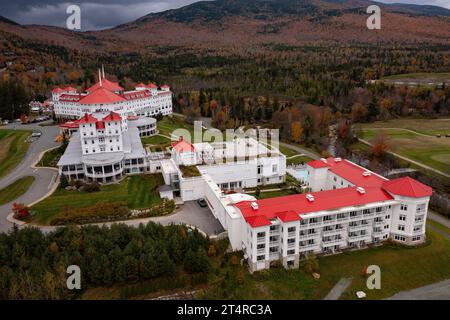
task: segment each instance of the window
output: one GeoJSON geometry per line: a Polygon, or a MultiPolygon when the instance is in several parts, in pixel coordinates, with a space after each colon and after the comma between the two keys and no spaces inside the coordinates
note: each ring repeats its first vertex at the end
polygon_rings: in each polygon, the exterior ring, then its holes
{"type": "Polygon", "coordinates": [[[278,172],[277,171],[278,166],[275,164],[273,165],[272,166],[272,172],[274,173],[278,172]]]}
{"type": "Polygon", "coordinates": [[[414,236],[413,238],[412,236],[412,241],[417,241],[421,240],[421,236],[414,236]]]}
{"type": "Polygon", "coordinates": [[[287,251],[287,254],[290,255],[294,255],[295,253],[295,249],[291,249],[287,251]]]}
{"type": "Polygon", "coordinates": [[[395,240],[400,241],[404,241],[402,242],[406,241],[406,237],[404,236],[399,235],[395,235],[394,238],[395,240]]]}
{"type": "Polygon", "coordinates": [[[295,232],[296,230],[296,228],[294,227],[289,227],[288,229],[288,233],[295,232]]]}
{"type": "Polygon", "coordinates": [[[265,232],[258,232],[257,235],[258,239],[259,238],[265,237],[265,232]]]}
{"type": "Polygon", "coordinates": [[[404,231],[405,230],[405,226],[403,225],[398,225],[398,230],[400,231],[404,231]]]}
{"type": "Polygon", "coordinates": [[[257,256],[257,261],[261,261],[265,260],[265,255],[261,255],[257,256]]]}
{"type": "Polygon", "coordinates": [[[406,204],[401,204],[400,210],[405,211],[407,211],[408,207],[406,204]]]}
{"type": "Polygon", "coordinates": [[[401,221],[406,221],[406,215],[402,214],[400,214],[399,219],[401,221]]]}

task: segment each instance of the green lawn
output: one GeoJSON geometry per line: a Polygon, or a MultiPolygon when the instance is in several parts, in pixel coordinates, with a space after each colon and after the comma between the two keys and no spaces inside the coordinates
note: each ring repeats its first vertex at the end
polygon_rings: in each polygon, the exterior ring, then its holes
{"type": "Polygon", "coordinates": [[[141,140],[144,145],[155,145],[170,144],[171,140],[165,137],[166,136],[157,135],[153,135],[155,136],[147,137],[143,137],[141,140]]]}
{"type": "Polygon", "coordinates": [[[16,199],[26,192],[34,181],[34,177],[30,176],[28,176],[17,180],[0,191],[0,205],[2,205],[12,201],[16,199]]]}
{"type": "Polygon", "coordinates": [[[282,268],[273,268],[252,274],[247,271],[245,266],[236,265],[223,268],[218,277],[224,279],[226,273],[230,274],[227,282],[235,282],[227,288],[223,288],[224,283],[212,281],[210,288],[206,291],[205,298],[222,299],[323,299],[326,295],[342,277],[353,277],[350,287],[342,294],[341,299],[356,299],[355,292],[361,290],[366,291],[368,299],[380,299],[389,297],[398,292],[423,286],[450,278],[450,241],[429,229],[427,233],[428,238],[427,243],[419,247],[409,247],[387,244],[383,246],[318,258],[321,278],[315,280],[301,269],[286,270],[282,268]],[[366,285],[366,279],[363,275],[363,270],[370,265],[378,265],[381,269],[381,290],[367,290],[366,285]],[[243,284],[237,284],[235,279],[238,272],[244,275],[243,284]]]}
{"type": "Polygon", "coordinates": [[[57,167],[57,164],[61,156],[63,155],[64,151],[62,148],[56,148],[45,152],[41,159],[37,165],[37,166],[42,167],[57,167]]]}
{"type": "Polygon", "coordinates": [[[411,73],[407,74],[399,74],[383,77],[382,80],[409,80],[407,79],[414,80],[424,80],[437,81],[441,81],[450,80],[450,73],[411,73]]]}
{"type": "Polygon", "coordinates": [[[101,191],[92,193],[75,191],[68,191],[58,188],[53,195],[32,207],[34,215],[34,220],[39,223],[48,223],[52,217],[63,211],[72,208],[81,208],[93,206],[98,203],[112,201],[117,202],[122,201],[127,202],[130,209],[146,208],[161,202],[158,191],[158,187],[164,183],[162,176],[158,175],[139,175],[126,178],[118,184],[105,185],[101,187],[101,191]]]}
{"type": "Polygon", "coordinates": [[[23,158],[28,150],[29,144],[27,140],[31,133],[30,131],[20,130],[6,130],[0,129],[0,145],[2,146],[0,149],[0,177],[4,176],[20,163],[23,158]]]}
{"type": "Polygon", "coordinates": [[[296,194],[295,193],[293,190],[285,189],[287,190],[270,191],[266,192],[260,192],[258,199],[266,199],[271,198],[284,196],[296,194]]]}
{"type": "Polygon", "coordinates": [[[287,165],[292,165],[290,164],[296,165],[304,163],[310,162],[312,159],[306,156],[300,156],[293,158],[285,160],[287,165]]]}
{"type": "Polygon", "coordinates": [[[176,116],[171,116],[173,117],[165,117],[161,120],[157,122],[157,128],[160,134],[165,135],[170,137],[173,131],[180,128],[188,130],[191,135],[191,141],[193,140],[194,134],[194,127],[186,122],[185,120],[181,118],[176,116]]]}
{"type": "Polygon", "coordinates": [[[363,139],[370,141],[378,134],[384,133],[389,139],[390,150],[408,158],[446,173],[450,173],[450,138],[443,137],[439,138],[432,136],[425,136],[409,131],[398,129],[381,129],[377,130],[364,128],[361,132],[363,139]]]}

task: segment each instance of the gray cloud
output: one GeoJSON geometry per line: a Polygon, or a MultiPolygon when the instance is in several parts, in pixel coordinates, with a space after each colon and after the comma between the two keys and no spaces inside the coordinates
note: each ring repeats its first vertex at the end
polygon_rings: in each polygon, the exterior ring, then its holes
{"type": "MultiPolygon", "coordinates": [[[[67,17],[66,10],[70,4],[76,4],[80,6],[81,10],[81,24],[82,30],[91,30],[107,28],[131,21],[153,12],[158,12],[170,9],[178,8],[199,1],[197,0],[77,0],[73,1],[67,0],[0,0],[0,14],[19,23],[26,24],[39,24],[59,26],[65,26],[67,17]]],[[[450,9],[450,0],[378,0],[379,2],[392,3],[404,3],[427,4],[442,6],[450,9]]]]}

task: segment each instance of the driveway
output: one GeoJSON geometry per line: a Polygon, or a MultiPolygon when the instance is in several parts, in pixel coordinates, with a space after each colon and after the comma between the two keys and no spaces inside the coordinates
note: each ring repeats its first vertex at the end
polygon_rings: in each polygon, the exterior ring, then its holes
{"type": "Polygon", "coordinates": [[[16,167],[7,175],[0,179],[0,189],[3,189],[20,178],[27,176],[33,176],[35,180],[27,192],[18,198],[11,202],[0,206],[0,232],[6,232],[13,226],[5,219],[11,212],[12,203],[17,202],[26,204],[30,204],[38,200],[49,193],[57,179],[57,171],[53,169],[43,168],[33,168],[41,153],[46,150],[60,145],[54,141],[59,132],[58,126],[39,126],[36,124],[25,125],[17,124],[10,124],[0,128],[0,129],[16,129],[40,131],[42,133],[41,137],[35,140],[31,143],[27,152],[20,164],[16,167]]]}

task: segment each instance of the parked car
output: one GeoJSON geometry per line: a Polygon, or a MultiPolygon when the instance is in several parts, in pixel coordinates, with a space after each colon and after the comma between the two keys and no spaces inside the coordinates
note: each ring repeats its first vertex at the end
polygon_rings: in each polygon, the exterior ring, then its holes
{"type": "Polygon", "coordinates": [[[43,134],[40,132],[33,132],[32,135],[32,137],[37,138],[35,137],[39,137],[43,134]]]}
{"type": "Polygon", "coordinates": [[[201,198],[197,200],[197,204],[198,203],[200,207],[207,207],[207,203],[205,199],[201,198]]]}

